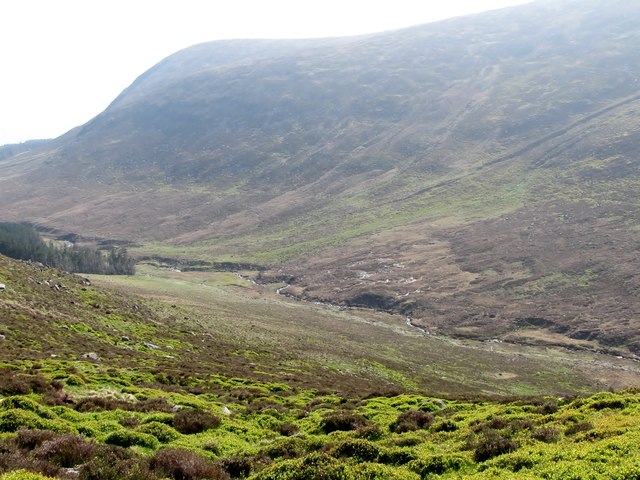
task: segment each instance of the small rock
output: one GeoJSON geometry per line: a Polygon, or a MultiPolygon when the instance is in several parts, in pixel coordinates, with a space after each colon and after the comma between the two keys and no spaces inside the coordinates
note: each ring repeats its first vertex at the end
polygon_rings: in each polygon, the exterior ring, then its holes
{"type": "Polygon", "coordinates": [[[4,334],[0,334],[0,341],[2,341],[6,339],[6,336],[4,334]]]}
{"type": "Polygon", "coordinates": [[[158,346],[151,343],[146,342],[142,344],[144,345],[144,346],[152,350],[159,350],[162,348],[158,346]]]}
{"type": "Polygon", "coordinates": [[[6,289],[6,285],[4,283],[0,283],[0,290],[4,290],[6,289]]]}
{"type": "Polygon", "coordinates": [[[59,355],[55,354],[51,354],[50,357],[50,358],[54,359],[59,358],[59,355]]]}
{"type": "Polygon", "coordinates": [[[93,352],[90,352],[79,356],[78,358],[84,360],[90,360],[98,362],[100,361],[100,358],[97,353],[93,352]]]}
{"type": "Polygon", "coordinates": [[[228,416],[231,415],[232,412],[225,406],[223,407],[222,408],[222,412],[223,414],[228,416]]]}
{"type": "Polygon", "coordinates": [[[125,342],[129,342],[130,341],[130,337],[129,337],[125,335],[124,334],[121,338],[121,340],[125,342]]]}
{"type": "Polygon", "coordinates": [[[183,407],[179,405],[175,405],[172,407],[172,411],[175,412],[182,410],[183,407]]]}

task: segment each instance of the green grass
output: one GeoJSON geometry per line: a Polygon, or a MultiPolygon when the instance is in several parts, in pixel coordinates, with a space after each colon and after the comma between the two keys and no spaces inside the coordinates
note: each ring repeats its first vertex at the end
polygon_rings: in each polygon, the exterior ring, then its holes
{"type": "MultiPolygon", "coordinates": [[[[87,383],[81,389],[58,391],[56,399],[66,394],[66,406],[54,406],[52,398],[44,393],[6,397],[0,406],[0,429],[6,433],[0,438],[0,444],[10,452],[19,448],[23,467],[35,469],[40,449],[12,442],[22,428],[60,432],[49,435],[79,434],[77,445],[88,441],[98,445],[122,445],[144,463],[164,448],[181,448],[223,468],[233,459],[244,458],[249,478],[302,478],[312,467],[318,472],[340,472],[346,478],[419,478],[436,474],[443,478],[566,478],[627,478],[640,473],[640,429],[637,419],[640,414],[640,397],[636,390],[563,400],[542,397],[499,402],[447,400],[422,394],[400,394],[364,398],[357,396],[344,397],[321,393],[316,390],[243,380],[245,394],[241,398],[234,395],[234,380],[214,394],[189,393],[176,384],[172,391],[142,386],[122,386],[115,388],[105,403],[95,403],[104,375],[133,380],[130,371],[98,366],[86,373],[87,383]],[[220,422],[197,433],[180,433],[174,427],[178,412],[194,408],[217,416],[220,422]],[[425,415],[428,421],[423,425],[407,423],[402,434],[393,431],[401,415],[425,415]],[[328,418],[340,419],[339,429],[327,434],[323,426],[328,418]],[[161,399],[168,410],[156,410],[148,402],[150,398],[161,399]],[[282,435],[280,426],[286,423],[293,436],[282,435]],[[504,451],[496,439],[509,443],[510,447],[504,451]],[[222,414],[224,406],[232,415],[222,414]]],[[[45,379],[55,377],[57,361],[45,361],[38,375],[45,379]]],[[[35,374],[19,369],[10,374],[25,381],[35,374]]],[[[56,457],[46,457],[49,471],[56,471],[56,457]]],[[[0,384],[2,392],[10,388],[6,374],[0,384]]],[[[8,478],[23,478],[17,469],[8,478]]],[[[135,478],[123,473],[121,478],[135,478]]]]}

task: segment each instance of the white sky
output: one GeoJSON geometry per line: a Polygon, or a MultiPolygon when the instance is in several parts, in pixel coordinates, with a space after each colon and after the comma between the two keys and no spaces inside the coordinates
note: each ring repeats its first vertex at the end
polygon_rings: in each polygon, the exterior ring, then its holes
{"type": "Polygon", "coordinates": [[[86,122],[99,113],[140,74],[165,57],[185,47],[210,40],[234,38],[299,38],[364,34],[410,26],[456,16],[525,3],[529,0],[204,0],[0,0],[0,145],[39,138],[52,138],[86,122]]]}

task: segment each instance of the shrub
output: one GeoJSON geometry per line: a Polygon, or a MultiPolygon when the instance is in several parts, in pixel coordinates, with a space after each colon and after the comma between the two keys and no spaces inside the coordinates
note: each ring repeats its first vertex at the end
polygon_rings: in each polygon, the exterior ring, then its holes
{"type": "Polygon", "coordinates": [[[409,447],[418,445],[424,441],[417,435],[402,435],[404,436],[397,437],[393,439],[393,445],[401,447],[409,447]]]}
{"type": "Polygon", "coordinates": [[[519,472],[524,469],[531,469],[537,464],[538,459],[529,452],[519,453],[500,458],[492,466],[512,471],[513,472],[519,472]]]}
{"type": "Polygon", "coordinates": [[[174,480],[197,480],[201,479],[220,480],[225,480],[230,477],[219,467],[190,451],[185,449],[169,448],[165,448],[156,453],[152,458],[150,462],[151,468],[174,480]]]}
{"type": "Polygon", "coordinates": [[[177,439],[180,435],[175,429],[169,426],[159,422],[151,422],[142,425],[138,427],[137,431],[154,436],[156,439],[162,443],[168,443],[172,441],[177,439]]]}
{"type": "Polygon", "coordinates": [[[364,438],[370,440],[378,440],[383,437],[383,432],[379,425],[375,424],[371,424],[373,425],[368,425],[361,427],[357,429],[357,437],[364,438]]]}
{"type": "Polygon", "coordinates": [[[350,439],[342,442],[333,449],[332,454],[335,457],[349,457],[361,462],[373,461],[379,456],[379,449],[377,446],[366,440],[360,439],[350,439]]]}
{"type": "Polygon", "coordinates": [[[85,381],[80,377],[76,375],[70,375],[65,381],[68,386],[79,386],[85,384],[85,381]]]}
{"type": "Polygon", "coordinates": [[[29,455],[25,455],[25,453],[19,450],[2,452],[0,449],[0,472],[8,472],[18,470],[22,470],[35,471],[47,476],[54,476],[59,472],[59,467],[51,463],[33,458],[29,455]]]}
{"type": "Polygon", "coordinates": [[[0,432],[15,432],[22,428],[33,429],[45,429],[46,427],[42,419],[32,412],[19,409],[11,409],[0,413],[0,432]]]}
{"type": "Polygon", "coordinates": [[[382,464],[391,465],[404,465],[409,463],[417,459],[417,454],[412,450],[405,448],[388,448],[380,451],[377,461],[382,464]]]}
{"type": "Polygon", "coordinates": [[[625,400],[620,398],[606,398],[593,402],[589,407],[593,409],[598,411],[606,408],[613,409],[624,409],[626,405],[625,400]]]}
{"type": "Polygon", "coordinates": [[[296,437],[292,438],[288,438],[283,441],[267,446],[260,451],[260,454],[268,457],[272,459],[282,458],[289,459],[300,457],[306,453],[307,453],[307,445],[303,439],[296,437]]]}
{"type": "Polygon", "coordinates": [[[579,422],[574,424],[567,427],[565,431],[565,435],[570,436],[575,434],[579,432],[588,431],[593,429],[593,423],[586,421],[582,421],[584,422],[579,422]]]}
{"type": "Polygon", "coordinates": [[[203,444],[201,448],[205,451],[212,453],[215,455],[219,455],[222,451],[222,447],[220,446],[219,442],[215,441],[209,441],[204,444],[203,444]]]}
{"type": "Polygon", "coordinates": [[[96,450],[96,446],[93,442],[88,442],[79,436],[71,435],[60,435],[44,441],[34,451],[34,456],[39,459],[46,460],[65,468],[73,467],[84,462],[93,455],[96,450]]]}
{"type": "Polygon", "coordinates": [[[55,433],[48,430],[32,430],[23,428],[18,431],[16,437],[14,437],[13,442],[19,449],[30,451],[33,450],[45,441],[53,439],[56,435],[55,433]]]}
{"type": "Polygon", "coordinates": [[[299,432],[299,428],[297,425],[290,423],[282,423],[277,426],[276,429],[277,432],[284,436],[290,436],[294,435],[299,432]]]}
{"type": "Polygon", "coordinates": [[[560,431],[553,427],[541,427],[543,428],[536,429],[532,432],[531,436],[535,439],[547,443],[554,443],[560,440],[560,431]]]}
{"type": "Polygon", "coordinates": [[[174,406],[170,403],[163,397],[155,397],[140,401],[136,403],[132,404],[132,408],[136,411],[145,413],[152,412],[162,412],[167,413],[171,412],[174,406]]]}
{"type": "Polygon", "coordinates": [[[393,467],[372,463],[361,463],[351,467],[346,478],[352,478],[360,480],[418,480],[419,477],[406,470],[399,470],[393,467]]]}
{"type": "Polygon", "coordinates": [[[143,433],[134,432],[129,430],[121,430],[112,432],[105,437],[104,442],[108,444],[123,447],[138,446],[150,448],[154,449],[158,447],[158,441],[154,436],[143,433]]]}
{"type": "Polygon", "coordinates": [[[100,447],[92,459],[80,467],[78,480],[155,480],[161,478],[150,470],[146,459],[134,456],[131,452],[120,447],[104,445],[100,447]]]}
{"type": "Polygon", "coordinates": [[[33,412],[42,418],[50,419],[56,417],[50,411],[35,401],[28,398],[18,396],[14,396],[3,399],[0,403],[0,410],[20,409],[26,411],[33,412]]]}
{"type": "Polygon", "coordinates": [[[173,427],[179,432],[185,434],[193,434],[202,432],[209,429],[218,427],[221,423],[221,418],[205,411],[196,409],[185,409],[187,410],[182,410],[175,415],[172,422],[173,427]]]}
{"type": "Polygon", "coordinates": [[[4,396],[19,395],[23,395],[31,393],[36,393],[43,394],[62,389],[61,382],[50,381],[40,374],[33,375],[17,374],[12,370],[8,368],[0,368],[0,395],[4,396]]]}
{"type": "Polygon", "coordinates": [[[140,421],[135,415],[131,414],[120,418],[119,420],[118,418],[118,423],[122,426],[126,428],[131,428],[135,427],[139,425],[140,421]]]}
{"type": "Polygon", "coordinates": [[[0,480],[55,480],[54,478],[45,476],[25,470],[21,469],[0,475],[0,480]]]}
{"type": "Polygon", "coordinates": [[[429,458],[417,460],[411,463],[409,467],[423,478],[429,478],[433,475],[442,475],[451,472],[458,471],[464,467],[467,461],[464,457],[456,455],[436,455],[429,458]]]}
{"type": "Polygon", "coordinates": [[[557,402],[552,401],[550,400],[546,400],[548,401],[544,401],[541,405],[539,405],[536,412],[544,415],[547,415],[552,414],[557,412],[559,407],[557,402]]]}
{"type": "Polygon", "coordinates": [[[168,425],[172,425],[174,416],[172,414],[161,412],[152,413],[147,416],[143,417],[142,423],[146,423],[157,422],[162,423],[168,425]]]}
{"type": "Polygon", "coordinates": [[[301,459],[286,460],[265,469],[253,476],[253,480],[271,480],[275,479],[284,480],[345,480],[353,477],[349,476],[346,465],[333,458],[321,453],[313,453],[301,459]]]}
{"type": "Polygon", "coordinates": [[[482,462],[497,456],[514,451],[518,448],[518,444],[512,440],[504,437],[494,430],[488,430],[483,433],[475,448],[474,455],[474,459],[478,462],[482,462]]]}
{"type": "Polygon", "coordinates": [[[436,432],[451,432],[455,431],[459,428],[458,427],[456,423],[450,420],[446,420],[434,425],[433,430],[436,432]]]}
{"type": "Polygon", "coordinates": [[[79,400],[75,405],[75,409],[80,412],[88,412],[110,410],[115,410],[121,407],[122,402],[120,402],[114,399],[101,397],[87,397],[79,400]]]}
{"type": "Polygon", "coordinates": [[[367,421],[362,415],[351,413],[333,413],[323,418],[320,424],[320,427],[323,432],[327,434],[336,431],[349,431],[358,429],[367,426],[367,421]]]}
{"type": "Polygon", "coordinates": [[[216,464],[229,474],[228,475],[232,478],[240,478],[248,476],[251,472],[252,466],[251,461],[249,458],[237,456],[232,456],[221,460],[216,464]]]}
{"type": "Polygon", "coordinates": [[[401,433],[411,431],[415,431],[429,426],[433,422],[434,418],[431,413],[420,411],[408,411],[400,414],[395,421],[390,426],[390,430],[397,433],[401,433]]]}

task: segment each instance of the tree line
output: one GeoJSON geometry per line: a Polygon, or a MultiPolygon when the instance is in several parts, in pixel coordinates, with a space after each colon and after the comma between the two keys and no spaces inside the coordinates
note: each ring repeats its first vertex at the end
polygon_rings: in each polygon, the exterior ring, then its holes
{"type": "Polygon", "coordinates": [[[113,248],[106,252],[86,247],[70,246],[57,247],[53,242],[45,242],[31,225],[23,223],[0,222],[0,254],[16,259],[36,261],[52,267],[76,273],[133,275],[135,271],[135,262],[127,253],[125,248],[113,248]]]}

